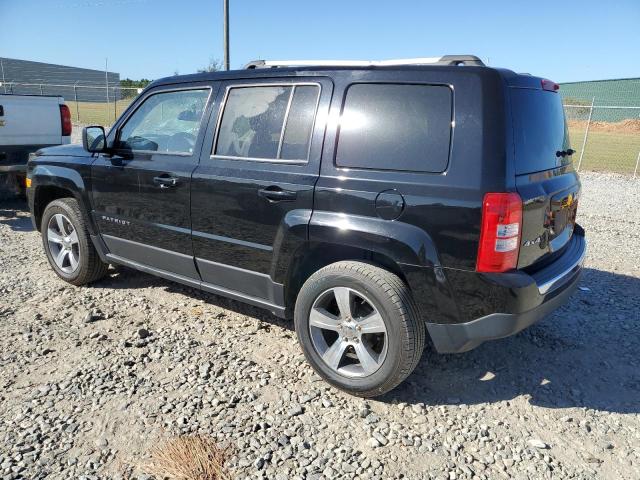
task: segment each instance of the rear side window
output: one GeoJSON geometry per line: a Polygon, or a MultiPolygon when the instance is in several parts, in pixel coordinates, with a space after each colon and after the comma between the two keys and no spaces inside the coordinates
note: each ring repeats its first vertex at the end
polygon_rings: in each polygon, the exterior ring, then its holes
{"type": "Polygon", "coordinates": [[[264,160],[294,160],[299,161],[307,159],[310,141],[320,88],[316,85],[303,85],[281,86],[264,86],[240,87],[231,88],[228,92],[214,153],[219,156],[234,158],[242,158],[264,160]]]}
{"type": "Polygon", "coordinates": [[[424,172],[443,172],[448,164],[452,119],[452,91],[446,86],[395,84],[353,84],[347,91],[340,122],[340,129],[336,157],[336,166],[354,168],[424,172]]]}
{"type": "Polygon", "coordinates": [[[294,159],[307,158],[318,97],[318,86],[297,86],[294,91],[285,129],[283,139],[280,158],[294,160],[294,159]]]}

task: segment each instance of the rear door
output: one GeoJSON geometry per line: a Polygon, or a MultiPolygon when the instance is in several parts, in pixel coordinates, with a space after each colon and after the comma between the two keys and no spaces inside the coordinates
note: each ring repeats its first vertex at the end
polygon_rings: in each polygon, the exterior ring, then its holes
{"type": "Polygon", "coordinates": [[[191,175],[196,166],[204,134],[203,121],[207,118],[208,104],[213,89],[208,85],[197,84],[179,87],[162,87],[149,91],[127,115],[117,128],[114,155],[100,155],[92,166],[92,181],[93,215],[111,255],[174,274],[194,279],[200,278],[194,264],[191,237],[190,204],[190,187],[191,175]]]}
{"type": "Polygon", "coordinates": [[[332,83],[327,78],[280,78],[230,81],[222,84],[218,96],[220,108],[210,123],[218,126],[207,134],[199,165],[192,178],[192,212],[194,256],[205,286],[212,285],[273,304],[283,305],[283,286],[276,281],[277,254],[291,255],[296,243],[306,241],[308,223],[313,205],[313,190],[318,177],[325,121],[315,121],[317,112],[319,117],[326,118],[332,89],[332,83]]]}
{"type": "Polygon", "coordinates": [[[523,224],[518,268],[527,267],[546,258],[550,259],[561,253],[573,235],[577,205],[580,194],[580,183],[572,162],[572,153],[560,94],[552,89],[511,87],[509,91],[513,118],[516,187],[523,201],[523,224]]]}

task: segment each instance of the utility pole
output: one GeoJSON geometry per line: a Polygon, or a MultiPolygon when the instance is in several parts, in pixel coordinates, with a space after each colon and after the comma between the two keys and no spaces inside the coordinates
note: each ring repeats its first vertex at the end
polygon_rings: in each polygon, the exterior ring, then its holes
{"type": "Polygon", "coordinates": [[[5,79],[4,68],[2,59],[0,59],[0,67],[2,75],[2,85],[4,89],[4,93],[6,94],[6,84],[5,79]]]}
{"type": "Polygon", "coordinates": [[[106,102],[108,107],[109,102],[110,104],[109,98],[109,94],[108,90],[109,86],[108,77],[108,58],[105,58],[105,75],[106,95],[106,102]]]}
{"type": "Polygon", "coordinates": [[[224,24],[223,31],[224,55],[224,70],[230,70],[229,47],[229,0],[223,0],[223,10],[224,24]]]}

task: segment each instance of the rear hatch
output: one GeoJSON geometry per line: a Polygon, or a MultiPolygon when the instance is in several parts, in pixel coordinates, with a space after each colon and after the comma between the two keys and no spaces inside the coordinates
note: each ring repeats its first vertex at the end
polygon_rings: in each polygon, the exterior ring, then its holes
{"type": "Polygon", "coordinates": [[[517,190],[523,201],[523,211],[521,241],[518,268],[543,266],[562,253],[572,238],[578,201],[580,196],[580,181],[573,167],[572,154],[561,98],[554,83],[543,79],[521,76],[517,86],[512,85],[509,89],[513,125],[516,185],[517,190]]]}

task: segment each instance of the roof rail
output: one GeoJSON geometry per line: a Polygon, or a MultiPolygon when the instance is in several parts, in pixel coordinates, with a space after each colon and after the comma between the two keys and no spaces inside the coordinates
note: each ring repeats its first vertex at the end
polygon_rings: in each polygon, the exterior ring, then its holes
{"type": "Polygon", "coordinates": [[[245,69],[268,68],[291,67],[314,66],[355,67],[384,66],[417,65],[448,65],[483,66],[485,65],[479,57],[472,55],[446,55],[439,57],[430,57],[384,60],[375,61],[361,60],[285,60],[281,61],[271,60],[257,60],[250,62],[244,66],[245,69]]]}

